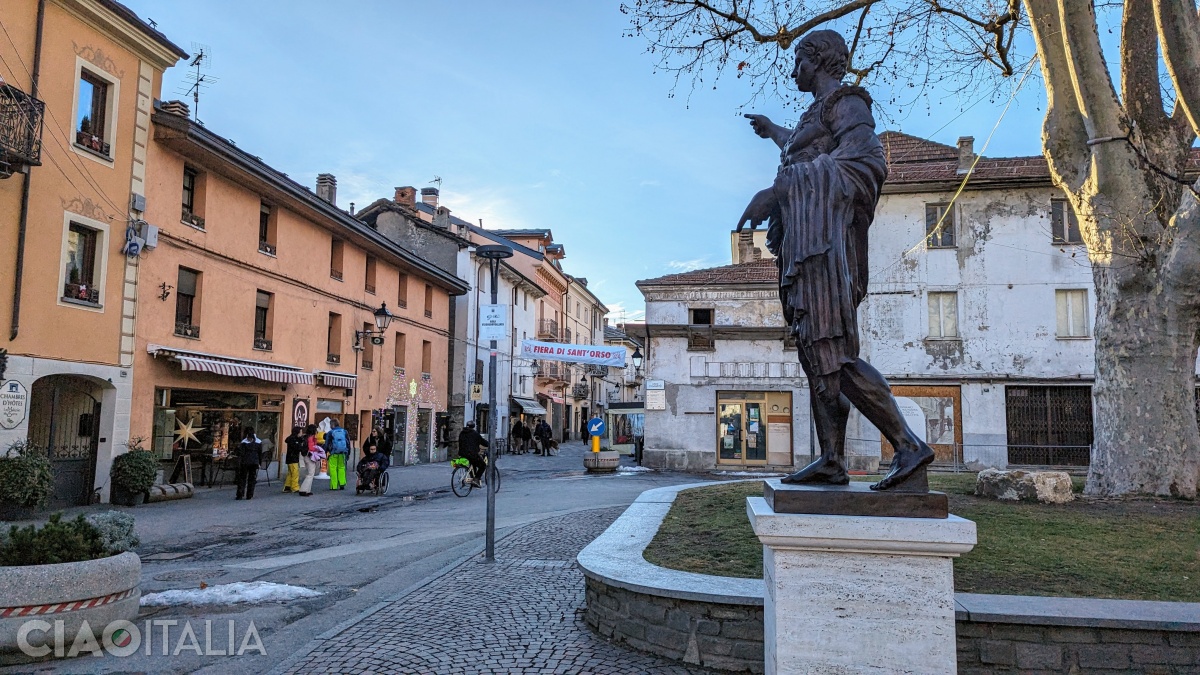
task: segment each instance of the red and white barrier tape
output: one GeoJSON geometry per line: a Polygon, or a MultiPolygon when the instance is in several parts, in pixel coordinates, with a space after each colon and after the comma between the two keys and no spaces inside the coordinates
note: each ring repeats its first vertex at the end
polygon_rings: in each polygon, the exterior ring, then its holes
{"type": "Polygon", "coordinates": [[[7,618],[54,614],[92,608],[105,605],[125,599],[133,595],[139,589],[133,588],[128,590],[100,597],[54,604],[18,607],[6,607],[0,608],[0,619],[7,618]]]}

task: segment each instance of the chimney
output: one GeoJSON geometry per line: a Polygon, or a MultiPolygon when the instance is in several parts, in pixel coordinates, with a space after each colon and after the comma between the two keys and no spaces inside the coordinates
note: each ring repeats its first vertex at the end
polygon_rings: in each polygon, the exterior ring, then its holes
{"type": "Polygon", "coordinates": [[[440,192],[438,188],[428,187],[421,189],[421,194],[422,202],[435,208],[438,206],[440,192]]]}
{"type": "Polygon", "coordinates": [[[451,225],[450,216],[451,211],[447,207],[439,206],[436,209],[432,224],[441,229],[449,230],[451,225]]]}
{"type": "Polygon", "coordinates": [[[973,151],[973,144],[974,138],[970,136],[959,137],[957,142],[958,152],[958,167],[957,174],[962,175],[968,173],[975,159],[975,155],[973,151]]]}
{"type": "Polygon", "coordinates": [[[405,205],[411,207],[415,207],[416,192],[415,188],[411,186],[395,187],[394,201],[396,204],[405,205]]]}
{"type": "Polygon", "coordinates": [[[189,118],[190,114],[190,109],[188,105],[182,101],[178,100],[171,100],[162,104],[160,108],[163,112],[189,118]]]}
{"type": "Polygon", "coordinates": [[[316,192],[318,197],[332,205],[336,206],[336,190],[337,180],[332,174],[326,173],[322,173],[317,175],[316,192]]]}

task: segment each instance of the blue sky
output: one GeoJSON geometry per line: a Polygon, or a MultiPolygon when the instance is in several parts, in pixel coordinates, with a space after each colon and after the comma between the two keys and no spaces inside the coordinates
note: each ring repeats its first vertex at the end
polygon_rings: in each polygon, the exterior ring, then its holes
{"type": "MultiPolygon", "coordinates": [[[[655,59],[640,39],[621,37],[627,23],[616,0],[460,0],[228,1],[122,0],[186,50],[198,43],[211,47],[211,75],[220,79],[202,94],[199,113],[206,126],[298,180],[311,186],[321,171],[337,175],[339,205],[361,207],[405,184],[424,188],[440,175],[443,202],[455,215],[490,228],[550,228],[566,249],[565,270],[588,279],[590,288],[620,317],[638,318],[644,303],[633,282],[691,268],[729,264],[729,233],[749,198],[773,179],[778,156],[772,144],[753,135],[740,112],[750,93],[735,78],[724,78],[718,88],[671,94],[673,78],[654,72],[655,59]]],[[[977,152],[995,124],[1004,102],[982,101],[955,120],[964,101],[952,97],[914,108],[879,125],[951,144],[961,135],[975,136],[977,152]]],[[[991,156],[1038,154],[1044,97],[1036,69],[985,152],[991,156]]],[[[163,99],[182,98],[187,70],[182,63],[165,76],[163,99]]],[[[770,100],[753,109],[780,122],[794,120],[797,114],[770,100]]]]}

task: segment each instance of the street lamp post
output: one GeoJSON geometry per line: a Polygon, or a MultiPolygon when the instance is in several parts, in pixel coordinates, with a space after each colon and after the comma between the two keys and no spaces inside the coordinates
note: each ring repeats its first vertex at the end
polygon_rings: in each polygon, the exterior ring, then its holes
{"type": "Polygon", "coordinates": [[[373,314],[377,330],[355,330],[355,341],[353,348],[355,355],[355,385],[352,400],[352,414],[356,420],[355,433],[361,437],[361,430],[359,426],[359,412],[357,408],[357,393],[358,387],[357,378],[359,371],[359,354],[366,348],[362,341],[366,338],[371,338],[373,346],[383,345],[385,332],[391,322],[393,315],[386,307],[385,301],[373,314]]]}
{"type": "MultiPolygon", "coordinates": [[[[497,356],[497,341],[493,339],[489,345],[489,414],[488,437],[488,470],[491,474],[487,483],[487,500],[485,546],[485,562],[494,562],[495,528],[495,499],[496,483],[494,479],[496,458],[495,448],[496,444],[496,430],[499,423],[499,408],[496,398],[497,356]]],[[[498,277],[500,261],[513,255],[512,247],[502,245],[482,245],[475,248],[476,255],[487,260],[490,268],[491,304],[498,305],[498,277]]]]}

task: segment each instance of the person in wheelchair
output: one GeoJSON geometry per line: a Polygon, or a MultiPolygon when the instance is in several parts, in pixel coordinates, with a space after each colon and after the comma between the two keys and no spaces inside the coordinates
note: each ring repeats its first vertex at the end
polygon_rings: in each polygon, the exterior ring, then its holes
{"type": "Polygon", "coordinates": [[[388,459],[377,447],[371,454],[364,454],[363,458],[358,462],[357,468],[358,482],[357,486],[358,490],[371,490],[376,489],[379,476],[387,469],[388,459]]]}

